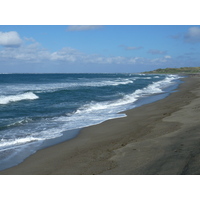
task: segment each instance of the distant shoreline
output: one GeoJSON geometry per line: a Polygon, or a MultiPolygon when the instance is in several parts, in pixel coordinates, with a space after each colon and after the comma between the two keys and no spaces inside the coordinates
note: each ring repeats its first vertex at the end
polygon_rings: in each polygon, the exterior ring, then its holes
{"type": "Polygon", "coordinates": [[[147,71],[143,73],[146,74],[180,74],[183,75],[181,74],[185,75],[184,74],[188,75],[193,74],[200,74],[200,67],[183,67],[179,68],[170,68],[158,69],[151,71],[147,71]]]}

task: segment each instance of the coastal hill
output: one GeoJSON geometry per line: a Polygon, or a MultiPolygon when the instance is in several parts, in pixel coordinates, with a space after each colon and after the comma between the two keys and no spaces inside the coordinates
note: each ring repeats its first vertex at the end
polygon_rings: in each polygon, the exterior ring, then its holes
{"type": "Polygon", "coordinates": [[[146,74],[183,74],[181,73],[185,74],[189,74],[200,73],[200,67],[183,67],[179,68],[172,68],[158,69],[151,71],[143,72],[146,74]]]}

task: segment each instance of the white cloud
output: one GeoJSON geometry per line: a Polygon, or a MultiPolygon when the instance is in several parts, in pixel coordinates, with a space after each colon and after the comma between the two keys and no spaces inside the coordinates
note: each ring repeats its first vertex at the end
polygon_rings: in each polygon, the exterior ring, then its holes
{"type": "Polygon", "coordinates": [[[169,59],[171,59],[171,56],[167,55],[165,56],[164,57],[164,58],[169,59]]]}
{"type": "Polygon", "coordinates": [[[9,31],[11,32],[0,32],[0,45],[7,47],[17,47],[21,45],[22,44],[22,40],[21,40],[19,35],[18,33],[14,31],[9,31]]]}
{"type": "Polygon", "coordinates": [[[58,51],[54,52],[51,54],[50,55],[50,60],[55,61],[60,61],[73,62],[84,61],[84,59],[86,56],[86,55],[82,53],[75,49],[69,47],[65,47],[58,51]]]}
{"type": "Polygon", "coordinates": [[[110,57],[102,59],[105,61],[102,63],[107,64],[121,64],[126,63],[126,58],[121,56],[118,56],[114,57],[110,57]]]}
{"type": "Polygon", "coordinates": [[[39,43],[35,42],[32,43],[28,45],[22,45],[18,48],[6,48],[0,51],[0,58],[5,59],[9,62],[9,60],[15,60],[20,62],[39,63],[51,62],[52,63],[57,63],[62,62],[59,64],[70,64],[74,63],[79,64],[96,64],[109,65],[114,64],[118,65],[123,64],[136,64],[141,61],[137,58],[133,57],[127,58],[129,57],[119,56],[112,56],[108,57],[100,55],[92,54],[86,54],[75,49],[68,47],[66,47],[54,52],[51,52],[43,48],[42,47],[39,43]]]}
{"type": "Polygon", "coordinates": [[[69,27],[68,25],[67,31],[82,31],[89,30],[98,29],[102,27],[101,25],[70,25],[69,27]]]}
{"type": "Polygon", "coordinates": [[[160,58],[150,59],[149,62],[154,63],[156,65],[162,65],[164,63],[169,63],[169,65],[172,59],[173,58],[169,55],[165,55],[167,56],[164,56],[160,58]]]}
{"type": "Polygon", "coordinates": [[[130,58],[129,61],[130,64],[135,64],[139,62],[141,62],[142,64],[143,60],[142,62],[143,59],[139,57],[133,57],[135,58],[130,58]]]}
{"type": "Polygon", "coordinates": [[[28,39],[28,44],[24,42],[22,45],[17,48],[12,48],[8,47],[0,50],[0,61],[9,64],[7,65],[12,65],[21,66],[31,66],[31,64],[38,64],[47,66],[51,67],[52,66],[74,66],[73,64],[79,66],[92,64],[93,66],[100,65],[103,67],[111,67],[113,66],[118,67],[122,66],[131,67],[148,66],[152,64],[157,66],[169,63],[171,56],[167,55],[163,56],[163,58],[151,59],[140,57],[136,57],[114,56],[106,56],[94,54],[87,54],[80,51],[74,48],[66,47],[54,52],[50,52],[50,51],[44,48],[37,42],[33,39],[28,39]]]}
{"type": "Polygon", "coordinates": [[[17,61],[28,61],[33,63],[40,62],[43,60],[48,59],[49,59],[50,55],[50,53],[46,50],[41,47],[39,43],[35,42],[28,45],[23,45],[17,48],[9,48],[9,47],[4,49],[0,51],[0,58],[3,58],[8,60],[8,63],[11,58],[11,60],[15,59],[17,61]]]}
{"type": "Polygon", "coordinates": [[[184,38],[185,40],[185,42],[194,43],[200,42],[200,28],[198,27],[192,27],[190,28],[189,28],[187,33],[186,33],[184,38]]]}

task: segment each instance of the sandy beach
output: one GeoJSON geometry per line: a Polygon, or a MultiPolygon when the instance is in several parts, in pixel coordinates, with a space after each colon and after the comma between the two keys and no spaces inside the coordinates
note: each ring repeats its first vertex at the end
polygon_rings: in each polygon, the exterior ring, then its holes
{"type": "Polygon", "coordinates": [[[73,139],[39,151],[29,157],[22,163],[17,166],[11,168],[0,172],[3,175],[83,175],[156,175],[160,174],[165,175],[200,174],[200,115],[200,75],[191,75],[184,79],[184,83],[179,86],[178,91],[173,93],[166,98],[150,104],[147,104],[125,112],[127,117],[109,120],[97,125],[92,126],[82,129],[79,135],[73,139]]]}

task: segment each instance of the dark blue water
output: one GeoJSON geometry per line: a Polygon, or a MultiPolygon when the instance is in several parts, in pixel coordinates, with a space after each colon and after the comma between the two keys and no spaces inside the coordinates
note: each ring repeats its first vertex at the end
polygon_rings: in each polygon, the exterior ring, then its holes
{"type": "Polygon", "coordinates": [[[156,97],[162,98],[171,92],[177,85],[180,81],[178,76],[174,75],[155,75],[133,74],[0,74],[0,170],[8,167],[11,159],[18,163],[41,147],[45,141],[51,140],[54,138],[70,138],[74,136],[70,130],[82,128],[90,125],[97,124],[108,119],[121,117],[125,117],[125,114],[117,114],[120,112],[149,102],[156,97]]]}

